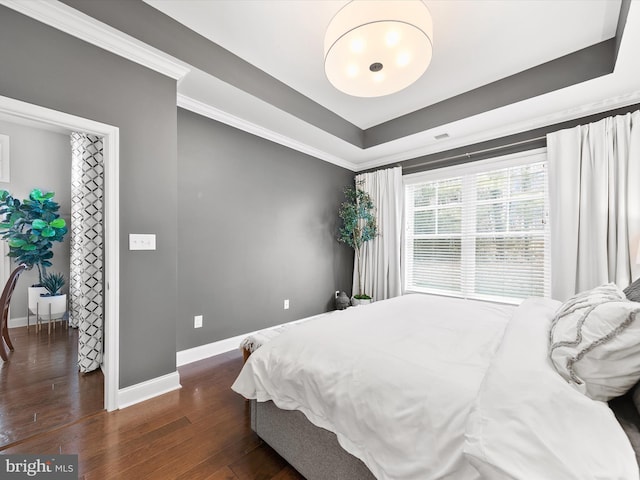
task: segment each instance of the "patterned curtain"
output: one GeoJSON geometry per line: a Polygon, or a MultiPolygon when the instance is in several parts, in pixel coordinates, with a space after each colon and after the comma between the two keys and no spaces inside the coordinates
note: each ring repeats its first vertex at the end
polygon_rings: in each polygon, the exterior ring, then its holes
{"type": "Polygon", "coordinates": [[[71,136],[72,155],[71,220],[71,256],[69,294],[69,320],[71,326],[79,328],[78,364],[80,372],[86,373],[98,369],[102,361],[103,349],[103,322],[104,316],[103,293],[104,258],[103,251],[103,186],[104,178],[103,155],[103,140],[98,136],[73,132],[71,136]]]}

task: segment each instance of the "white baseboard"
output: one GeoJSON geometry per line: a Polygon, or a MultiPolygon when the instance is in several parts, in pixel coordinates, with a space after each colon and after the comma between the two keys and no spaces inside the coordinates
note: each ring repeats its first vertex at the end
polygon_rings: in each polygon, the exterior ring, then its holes
{"type": "MultiPolygon", "coordinates": [[[[24,317],[10,318],[8,322],[8,328],[13,328],[26,326],[27,324],[27,318],[26,316],[24,317]]],[[[33,316],[32,321],[30,322],[31,326],[35,324],[35,316],[33,316]]]]}
{"type": "Polygon", "coordinates": [[[159,377],[134,385],[118,390],[118,408],[122,409],[171,391],[181,389],[179,372],[175,372],[159,377]]]}
{"type": "Polygon", "coordinates": [[[217,355],[238,349],[242,340],[249,334],[244,334],[204,345],[181,351],[176,352],[176,363],[178,367],[197,361],[217,355]]]}
{"type": "MultiPolygon", "coordinates": [[[[27,326],[27,317],[16,317],[18,318],[13,318],[9,319],[8,324],[8,328],[12,328],[23,327],[27,326]]],[[[36,325],[36,316],[32,315],[30,319],[30,326],[32,326],[36,325]]]]}
{"type": "MultiPolygon", "coordinates": [[[[118,408],[122,409],[135,404],[165,393],[181,388],[179,372],[175,372],[159,377],[119,390],[117,394],[118,400],[118,408]]],[[[17,317],[9,320],[8,328],[22,327],[27,325],[27,317],[17,317]]],[[[31,324],[35,325],[35,315],[31,324]]],[[[104,374],[104,366],[102,363],[101,368],[104,374]]]]}
{"type": "Polygon", "coordinates": [[[272,329],[280,327],[284,325],[298,323],[318,317],[333,313],[334,312],[327,312],[298,320],[293,321],[240,335],[189,349],[176,352],[176,363],[178,367],[197,361],[234,350],[239,349],[241,343],[247,336],[255,334],[259,331],[272,329]]]}

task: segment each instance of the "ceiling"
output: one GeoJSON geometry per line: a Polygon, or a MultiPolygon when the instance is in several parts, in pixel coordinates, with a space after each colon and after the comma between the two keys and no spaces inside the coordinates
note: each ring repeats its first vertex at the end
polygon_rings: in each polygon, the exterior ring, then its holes
{"type": "Polygon", "coordinates": [[[190,1],[180,0],[144,0],[150,5],[221,46],[361,128],[365,129],[589,46],[615,36],[620,4],[618,0],[561,1],[522,0],[514,1],[442,0],[426,1],[433,18],[434,28],[434,50],[432,62],[424,75],[416,83],[399,93],[377,98],[352,97],[337,90],[330,84],[324,73],[323,43],[326,28],[335,13],[348,2],[343,0],[241,0],[190,1]]]}
{"type": "MultiPolygon", "coordinates": [[[[424,0],[432,15],[434,28],[433,60],[420,80],[399,93],[377,98],[355,98],[334,89],[323,72],[323,35],[332,16],[348,2],[341,0],[154,0],[119,2],[115,9],[112,2],[86,2],[78,0],[35,2],[0,0],[3,4],[44,21],[33,10],[55,9],[69,18],[65,23],[47,22],[70,33],[82,22],[138,47],[171,60],[185,68],[178,81],[178,105],[325,160],[356,171],[460,147],[640,102],[640,62],[636,61],[640,35],[640,0],[632,0],[625,9],[626,0],[424,0]],[[434,138],[447,133],[445,140],[434,138]]],[[[112,41],[99,45],[108,48],[116,43],[112,41]]],[[[135,56],[116,52],[137,61],[135,56]]]]}

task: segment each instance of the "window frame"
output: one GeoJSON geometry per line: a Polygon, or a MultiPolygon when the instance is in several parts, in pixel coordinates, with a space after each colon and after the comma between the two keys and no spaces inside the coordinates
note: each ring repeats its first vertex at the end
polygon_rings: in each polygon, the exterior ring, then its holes
{"type": "MultiPolygon", "coordinates": [[[[407,186],[462,177],[463,188],[462,193],[462,206],[467,200],[464,196],[474,189],[467,186],[471,176],[492,171],[544,162],[547,169],[547,181],[544,187],[544,200],[546,221],[544,230],[544,262],[543,281],[544,297],[550,298],[551,292],[550,233],[549,216],[548,177],[547,148],[534,149],[472,162],[410,174],[403,175],[403,197],[406,202],[407,186]]],[[[493,295],[478,294],[471,291],[464,291],[464,286],[473,285],[473,272],[475,268],[475,255],[467,255],[461,253],[460,266],[463,278],[461,292],[453,292],[429,288],[408,288],[409,268],[408,256],[411,251],[408,247],[409,217],[407,205],[405,205],[405,217],[403,221],[403,253],[402,257],[403,269],[402,276],[404,293],[419,293],[487,301],[508,304],[520,304],[523,299],[493,295]],[[467,280],[463,280],[466,274],[467,280]]],[[[480,232],[474,232],[472,242],[468,237],[469,225],[464,223],[468,215],[461,214],[461,247],[464,251],[469,246],[462,246],[466,242],[475,244],[476,239],[484,235],[480,232]]],[[[474,210],[478,204],[469,203],[474,210]]],[[[507,235],[515,237],[519,235],[507,235]]]]}

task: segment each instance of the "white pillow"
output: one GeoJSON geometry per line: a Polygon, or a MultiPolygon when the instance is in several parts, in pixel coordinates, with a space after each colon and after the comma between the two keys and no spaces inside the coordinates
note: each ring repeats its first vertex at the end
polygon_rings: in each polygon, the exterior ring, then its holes
{"type": "Polygon", "coordinates": [[[568,300],[558,309],[551,325],[549,337],[549,357],[557,372],[574,387],[594,400],[608,401],[627,392],[640,378],[640,318],[636,319],[640,311],[640,303],[627,301],[624,294],[615,284],[607,284],[579,294],[568,300]]]}
{"type": "Polygon", "coordinates": [[[502,344],[494,357],[482,383],[466,424],[464,455],[481,473],[482,478],[496,480],[639,480],[638,465],[630,442],[606,403],[594,401],[572,388],[554,369],[548,361],[548,335],[551,321],[560,303],[549,299],[527,299],[518,307],[506,330],[502,344]]]}

